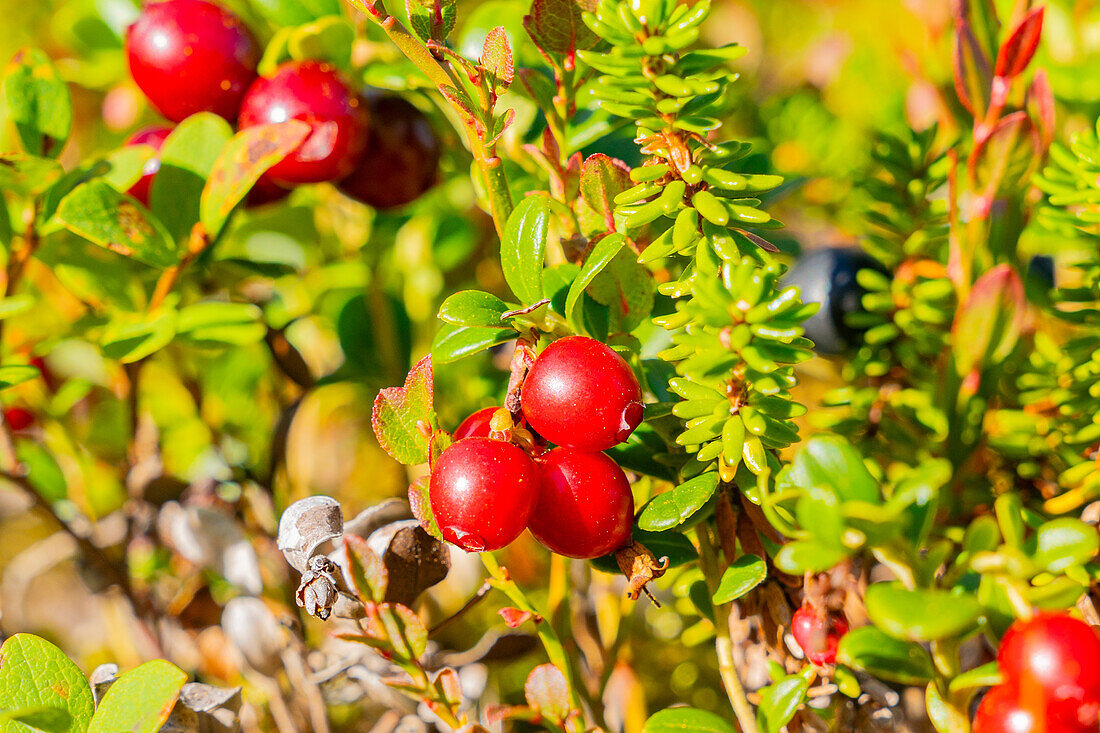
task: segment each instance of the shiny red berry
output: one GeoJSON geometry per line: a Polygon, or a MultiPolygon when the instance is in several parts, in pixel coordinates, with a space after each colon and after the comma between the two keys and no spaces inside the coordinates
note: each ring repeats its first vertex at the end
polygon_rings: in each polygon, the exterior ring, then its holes
{"type": "Polygon", "coordinates": [[[517,538],[525,528],[538,497],[538,475],[533,461],[523,450],[509,443],[482,437],[470,437],[456,442],[444,450],[434,464],[430,478],[429,499],[432,513],[445,539],[470,552],[490,551],[502,548],[517,538]]]}
{"type": "Polygon", "coordinates": [[[26,409],[21,407],[8,407],[3,411],[4,420],[8,427],[14,431],[22,431],[32,426],[35,422],[35,418],[33,413],[26,409]]]}
{"type": "Polygon", "coordinates": [[[371,134],[364,156],[354,171],[338,185],[350,196],[378,209],[395,208],[412,202],[434,185],[437,179],[440,154],[440,145],[428,119],[421,111],[401,97],[389,95],[369,99],[371,134]]]}
{"type": "Polygon", "coordinates": [[[369,113],[366,106],[350,88],[333,66],[317,61],[286,62],[276,69],[272,76],[259,78],[248,88],[241,106],[239,125],[242,129],[258,125],[296,119],[309,123],[312,129],[305,141],[292,153],[267,171],[267,175],[273,182],[288,185],[336,180],[348,175],[359,161],[367,141],[369,113]]]}
{"type": "Polygon", "coordinates": [[[153,180],[160,167],[159,151],[172,128],[165,126],[151,126],[139,130],[126,140],[125,145],[149,145],[158,152],[145,163],[141,177],[127,192],[145,206],[149,207],[151,187],[153,180]]]}
{"type": "Polygon", "coordinates": [[[609,347],[591,338],[574,336],[561,339],[549,345],[536,359],[524,382],[522,393],[522,412],[532,428],[552,443],[587,451],[603,451],[627,439],[641,421],[643,409],[640,385],[632,370],[625,360],[609,347]]]}
{"type": "Polygon", "coordinates": [[[540,479],[539,499],[528,525],[533,535],[550,550],[564,556],[586,559],[600,557],[621,548],[631,540],[634,504],[629,484],[621,468],[609,456],[596,452],[584,452],[569,448],[554,448],[536,461],[540,479]]]}
{"type": "Polygon", "coordinates": [[[204,0],[166,0],[146,5],[136,22],[126,32],[126,49],[131,73],[137,85],[160,112],[171,121],[178,122],[197,112],[209,111],[231,120],[236,117],[243,95],[255,76],[261,50],[252,34],[236,16],[219,6],[204,0]]]}
{"type": "Polygon", "coordinates": [[[468,437],[489,437],[491,418],[500,407],[487,407],[476,411],[463,420],[454,432],[453,437],[456,441],[468,437]]]}
{"type": "Polygon", "coordinates": [[[837,614],[820,613],[805,603],[792,617],[792,633],[796,641],[812,664],[823,665],[835,663],[839,641],[848,632],[848,625],[845,619],[837,614]]]}
{"type": "Polygon", "coordinates": [[[998,654],[998,662],[1001,674],[1021,688],[1023,702],[1032,708],[1045,710],[1048,715],[1077,715],[1081,724],[1091,724],[1094,731],[1100,709],[1100,636],[1089,624],[1062,613],[1041,613],[1029,620],[1016,621],[1002,639],[998,654]]]}
{"type": "Polygon", "coordinates": [[[972,729],[972,733],[1086,733],[1097,731],[1095,720],[1091,727],[1081,725],[1073,720],[1041,712],[1037,709],[1028,705],[1020,688],[1011,681],[991,688],[983,698],[976,712],[972,729]]]}

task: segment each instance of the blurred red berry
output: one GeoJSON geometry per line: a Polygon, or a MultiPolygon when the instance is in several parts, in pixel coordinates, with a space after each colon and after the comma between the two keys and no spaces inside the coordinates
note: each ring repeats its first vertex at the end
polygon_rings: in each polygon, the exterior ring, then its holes
{"type": "Polygon", "coordinates": [[[4,420],[10,429],[17,431],[22,431],[32,426],[35,422],[34,414],[30,411],[21,407],[9,407],[4,409],[4,420]]]}
{"type": "Polygon", "coordinates": [[[845,619],[838,614],[819,613],[808,604],[804,604],[792,617],[792,634],[806,656],[813,664],[822,665],[835,663],[839,641],[848,632],[848,625],[845,619]]]}
{"type": "Polygon", "coordinates": [[[151,126],[139,130],[126,140],[125,145],[148,145],[158,152],[145,163],[141,177],[127,192],[145,206],[149,207],[152,182],[160,167],[159,151],[173,128],[166,126],[151,126]]]}

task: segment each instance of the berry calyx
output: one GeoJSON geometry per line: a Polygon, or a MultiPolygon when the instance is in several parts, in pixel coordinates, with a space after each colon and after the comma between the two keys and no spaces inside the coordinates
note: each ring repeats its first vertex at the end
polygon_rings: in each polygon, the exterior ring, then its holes
{"type": "Polygon", "coordinates": [[[236,116],[246,89],[255,77],[261,50],[252,34],[238,18],[227,10],[205,0],[166,0],[146,5],[138,19],[127,29],[126,51],[133,80],[157,110],[171,121],[178,122],[197,112],[210,111],[232,121],[236,116]]]}
{"type": "Polygon", "coordinates": [[[829,614],[818,612],[808,604],[804,604],[793,614],[791,631],[796,641],[811,663],[818,665],[835,664],[839,641],[848,632],[848,625],[845,619],[838,614],[829,614]]]}
{"type": "Polygon", "coordinates": [[[536,460],[540,485],[538,502],[527,526],[542,544],[555,553],[574,558],[589,559],[606,555],[624,546],[631,540],[634,508],[633,496],[624,472],[612,459],[601,453],[584,452],[570,448],[555,448],[536,460]]]}
{"type": "Polygon", "coordinates": [[[126,140],[125,145],[149,145],[158,152],[146,162],[142,170],[142,177],[126,192],[145,206],[149,207],[152,182],[160,167],[159,151],[172,128],[165,126],[151,126],[139,130],[126,140]]]}
{"type": "Polygon", "coordinates": [[[605,450],[627,439],[641,421],[643,410],[640,385],[628,363],[611,348],[591,338],[572,336],[553,342],[537,357],[524,382],[521,397],[523,415],[534,430],[552,443],[591,452],[605,450]]]}
{"type": "Polygon", "coordinates": [[[307,122],[311,127],[311,132],[293,152],[266,172],[273,183],[289,185],[337,180],[349,174],[361,158],[367,138],[369,114],[366,106],[345,82],[334,66],[317,61],[285,62],[269,77],[258,78],[248,89],[242,102],[239,123],[241,129],[258,125],[295,119],[307,122]]]}
{"type": "Polygon", "coordinates": [[[430,477],[429,498],[432,513],[445,539],[469,552],[479,552],[500,549],[515,540],[525,528],[538,498],[538,475],[533,461],[523,450],[509,443],[482,437],[470,437],[458,441],[445,449],[436,461],[430,477]]]}
{"type": "Polygon", "coordinates": [[[427,117],[415,106],[398,96],[386,95],[368,99],[371,124],[371,136],[364,154],[359,164],[351,174],[339,184],[340,188],[351,197],[377,209],[395,208],[413,202],[436,183],[440,153],[440,145],[427,117]]]}
{"type": "Polygon", "coordinates": [[[1081,725],[1090,725],[1095,729],[1100,708],[1100,637],[1093,628],[1084,622],[1062,613],[1041,613],[1028,620],[1017,620],[1005,634],[998,651],[998,665],[1005,678],[1018,686],[1024,703],[1045,715],[1074,716],[1081,725]]]}

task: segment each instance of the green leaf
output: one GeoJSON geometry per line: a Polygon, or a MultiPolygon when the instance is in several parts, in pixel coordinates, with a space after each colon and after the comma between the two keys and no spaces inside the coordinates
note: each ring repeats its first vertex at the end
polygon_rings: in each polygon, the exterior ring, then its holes
{"type": "Polygon", "coordinates": [[[534,0],[531,6],[530,14],[524,18],[524,25],[536,45],[545,52],[560,55],[570,55],[577,51],[591,48],[598,40],[597,36],[583,23],[582,14],[584,10],[595,11],[595,3],[590,0],[534,0]]]}
{"type": "Polygon", "coordinates": [[[102,180],[118,191],[128,191],[144,174],[144,167],[157,153],[156,149],[146,144],[139,145],[127,145],[110,152],[106,157],[104,162],[111,167],[101,175],[102,180]]]}
{"type": "Polygon", "coordinates": [[[166,268],[177,264],[176,246],[163,225],[135,200],[117,191],[101,181],[91,181],[76,188],[61,201],[56,216],[67,229],[97,245],[155,267],[166,268]]]}
{"type": "Polygon", "coordinates": [[[530,707],[554,721],[560,724],[566,720],[570,712],[569,686],[562,672],[552,664],[542,664],[534,668],[528,675],[524,688],[525,699],[530,707]]]}
{"type": "Polygon", "coordinates": [[[543,270],[550,215],[549,198],[544,195],[527,196],[517,205],[507,220],[501,245],[501,264],[506,281],[513,292],[523,305],[538,302],[543,296],[543,270]]]}
{"type": "Polygon", "coordinates": [[[743,596],[761,583],[766,578],[767,570],[765,562],[757,556],[752,554],[745,554],[735,560],[724,572],[718,587],[711,600],[717,605],[728,603],[743,596]]]}
{"type": "Polygon", "coordinates": [[[287,39],[287,47],[292,57],[297,60],[322,60],[327,61],[341,68],[348,68],[351,64],[351,51],[355,36],[354,28],[343,16],[331,15],[293,29],[287,39]]]}
{"type": "Polygon", "coordinates": [[[1036,532],[1033,540],[1035,549],[1032,555],[1032,561],[1049,572],[1054,573],[1061,573],[1071,566],[1084,564],[1095,557],[1100,547],[1100,535],[1095,527],[1073,518],[1065,517],[1049,521],[1040,526],[1036,532]]]}
{"type": "Polygon", "coordinates": [[[453,294],[445,300],[439,312],[439,318],[448,323],[461,326],[502,328],[508,325],[500,319],[502,315],[509,310],[508,305],[495,296],[481,291],[467,290],[453,294]]]}
{"type": "MultiPolygon", "coordinates": [[[[91,689],[79,668],[57,647],[41,638],[28,634],[16,634],[8,639],[0,649],[0,709],[18,711],[33,708],[59,708],[69,715],[71,733],[82,733],[87,730],[94,711],[94,700],[91,689]]],[[[29,729],[21,723],[11,720],[0,722],[0,733],[22,733],[29,729]]]]}
{"type": "Polygon", "coordinates": [[[586,289],[597,275],[610,263],[624,246],[626,242],[625,237],[617,232],[600,238],[587,256],[577,276],[571,285],[566,299],[565,310],[566,318],[573,322],[574,311],[586,289]]]}
{"type": "Polygon", "coordinates": [[[33,731],[43,731],[47,733],[67,733],[71,730],[72,720],[68,712],[60,707],[40,706],[36,706],[17,710],[0,711],[0,730],[6,730],[4,724],[9,722],[20,723],[33,731]]]}
{"type": "Polygon", "coordinates": [[[834,492],[842,501],[855,500],[876,503],[881,501],[878,483],[867,469],[855,448],[845,439],[839,436],[822,435],[810,438],[796,454],[789,470],[788,477],[793,484],[807,491],[817,488],[825,488],[834,492]]]}
{"type": "Polygon", "coordinates": [[[105,327],[100,339],[104,356],[126,363],[136,362],[158,351],[172,341],[176,332],[176,312],[170,309],[162,309],[155,313],[149,314],[120,313],[105,327]]]}
{"type": "Polygon", "coordinates": [[[471,327],[443,324],[437,333],[432,345],[432,356],[439,363],[449,363],[487,349],[493,346],[517,338],[519,333],[510,328],[471,327]]]}
{"type": "Polygon", "coordinates": [[[790,574],[800,575],[806,572],[822,572],[833,567],[850,555],[844,548],[824,544],[811,540],[799,540],[785,543],[775,555],[774,562],[778,568],[790,574]]]}
{"type": "Polygon", "coordinates": [[[1028,317],[1022,280],[1008,264],[1001,264],[987,271],[976,281],[965,303],[958,309],[952,327],[952,345],[957,373],[964,377],[991,364],[999,363],[1009,356],[1015,347],[1028,317]]]}
{"type": "Polygon", "coordinates": [[[444,42],[455,26],[457,16],[456,7],[456,0],[406,0],[406,8],[412,30],[423,41],[433,40],[440,43],[444,42]]]}
{"type": "Polygon", "coordinates": [[[649,316],[653,309],[656,293],[656,284],[653,277],[643,265],[639,264],[632,250],[623,248],[593,280],[587,289],[587,293],[596,301],[609,307],[620,332],[631,332],[649,316]]]}
{"type": "Polygon", "coordinates": [[[268,19],[276,26],[294,26],[301,25],[325,16],[340,15],[342,10],[339,0],[253,0],[252,4],[268,19]]]}
{"type": "Polygon", "coordinates": [[[786,677],[760,691],[761,698],[757,712],[758,726],[768,733],[780,733],[805,701],[810,682],[803,674],[795,674],[786,677]]]}
{"type": "Polygon", "coordinates": [[[944,699],[936,682],[932,681],[926,686],[925,697],[926,709],[930,720],[935,730],[944,733],[967,730],[969,726],[969,717],[966,711],[961,709],[950,701],[944,699]]]}
{"type": "Polygon", "coordinates": [[[160,167],[153,180],[150,192],[150,208],[174,239],[179,240],[188,236],[194,224],[199,220],[200,198],[219,154],[233,133],[228,123],[219,116],[207,111],[190,116],[175,127],[165,140],[159,154],[160,167]]]}
{"type": "Polygon", "coordinates": [[[427,630],[414,611],[401,604],[385,603],[379,607],[380,616],[397,654],[406,659],[418,659],[423,656],[426,651],[428,636],[427,630]]]}
{"type": "Polygon", "coordinates": [[[365,603],[369,601],[380,603],[385,599],[388,582],[387,570],[381,559],[371,549],[363,538],[350,534],[344,534],[344,542],[348,564],[348,571],[352,580],[352,584],[360,599],[365,603]]]}
{"type": "Polygon", "coordinates": [[[644,733],[736,733],[736,729],[729,721],[708,711],[694,708],[682,707],[663,709],[649,717],[646,722],[643,729],[644,733]]]}
{"type": "Polygon", "coordinates": [[[1001,683],[1003,679],[996,661],[993,661],[967,671],[953,678],[949,685],[950,692],[955,693],[959,691],[993,686],[1001,683]]]}
{"type": "Polygon", "coordinates": [[[936,676],[932,662],[926,651],[916,643],[900,641],[889,636],[873,626],[866,626],[852,630],[841,639],[838,648],[837,659],[839,663],[865,672],[881,679],[907,685],[925,684],[936,676]]]}
{"type": "Polygon", "coordinates": [[[417,465],[427,463],[429,455],[429,438],[436,420],[433,405],[433,382],[432,359],[429,355],[420,360],[409,373],[403,386],[381,389],[375,400],[372,413],[372,426],[380,445],[391,457],[407,465],[417,465]]]}
{"type": "Polygon", "coordinates": [[[200,219],[210,239],[216,238],[235,207],[242,201],[264,172],[283,159],[304,141],[312,129],[308,124],[295,119],[279,123],[259,125],[240,131],[225,144],[213,166],[200,198],[200,219]]]}
{"type": "Polygon", "coordinates": [[[603,231],[614,231],[614,197],[632,187],[629,167],[624,163],[599,152],[586,159],[582,165],[579,190],[585,204],[603,221],[603,231]]]}
{"type": "Polygon", "coordinates": [[[712,471],[693,478],[668,491],[659,494],[647,503],[638,517],[637,525],[642,529],[650,531],[660,531],[679,526],[702,507],[714,493],[719,483],[718,473],[712,471]]]}
{"type": "Polygon", "coordinates": [[[145,663],[121,676],[110,688],[100,703],[87,733],[156,733],[169,717],[188,675],[174,665],[164,660],[154,660],[145,663]]]}
{"type": "Polygon", "coordinates": [[[14,124],[26,151],[34,155],[58,156],[70,134],[73,120],[73,111],[68,88],[47,54],[36,48],[24,48],[17,53],[7,68],[2,87],[8,115],[14,124]]]}
{"type": "Polygon", "coordinates": [[[32,380],[39,376],[39,370],[35,367],[31,365],[7,365],[0,368],[0,391],[32,380]]]}
{"type": "Polygon", "coordinates": [[[931,641],[960,635],[974,627],[982,613],[982,606],[976,598],[969,594],[927,589],[907,589],[898,582],[874,583],[867,589],[865,601],[868,615],[872,622],[886,633],[898,639],[917,641],[931,641]]]}
{"type": "Polygon", "coordinates": [[[0,156],[0,190],[9,191],[19,195],[30,196],[40,194],[62,178],[64,171],[61,165],[55,160],[22,153],[6,153],[0,156]]]}
{"type": "Polygon", "coordinates": [[[178,312],[176,323],[176,333],[193,342],[200,343],[243,345],[257,342],[263,338],[267,330],[266,326],[262,321],[262,310],[251,303],[213,302],[202,302],[185,307],[178,312]]]}

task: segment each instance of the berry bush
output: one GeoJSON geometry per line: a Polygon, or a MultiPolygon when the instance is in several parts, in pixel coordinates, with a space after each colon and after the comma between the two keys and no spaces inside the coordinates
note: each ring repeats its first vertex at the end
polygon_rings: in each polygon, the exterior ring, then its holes
{"type": "Polygon", "coordinates": [[[39,10],[0,0],[13,22],[0,102],[0,731],[557,731],[1080,733],[1100,731],[1100,120],[1100,11],[1090,2],[1014,0],[346,0],[50,0],[39,10]]]}

